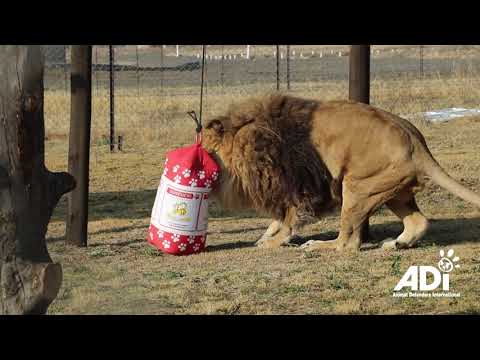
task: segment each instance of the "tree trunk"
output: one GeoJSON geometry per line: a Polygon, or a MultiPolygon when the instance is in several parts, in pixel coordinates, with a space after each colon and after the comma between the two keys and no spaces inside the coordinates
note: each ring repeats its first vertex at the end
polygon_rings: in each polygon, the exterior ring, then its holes
{"type": "Polygon", "coordinates": [[[44,314],[57,295],[62,281],[62,272],[60,264],[53,264],[48,252],[45,237],[47,226],[54,208],[62,195],[72,190],[76,186],[73,177],[67,173],[52,173],[45,168],[44,159],[43,73],[43,58],[40,46],[28,46],[2,45],[0,49],[0,287],[0,314],[44,314]]]}

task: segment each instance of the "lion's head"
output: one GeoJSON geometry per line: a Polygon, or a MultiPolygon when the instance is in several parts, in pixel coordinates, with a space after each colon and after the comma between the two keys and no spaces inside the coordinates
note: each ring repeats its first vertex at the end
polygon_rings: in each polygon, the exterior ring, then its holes
{"type": "MultiPolygon", "coordinates": [[[[225,139],[225,134],[230,128],[230,123],[229,118],[225,116],[220,116],[222,117],[214,118],[207,122],[206,126],[204,126],[202,134],[202,145],[208,152],[213,153],[221,153],[226,146],[225,141],[232,140],[232,136],[227,136],[227,139],[225,139]]],[[[228,147],[231,147],[231,144],[228,144],[228,147]]]]}

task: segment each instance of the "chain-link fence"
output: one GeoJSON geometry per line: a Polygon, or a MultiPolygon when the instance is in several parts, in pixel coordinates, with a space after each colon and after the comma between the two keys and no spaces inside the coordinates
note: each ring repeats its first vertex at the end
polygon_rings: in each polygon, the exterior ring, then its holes
{"type": "Polygon", "coordinates": [[[387,110],[411,119],[419,118],[424,112],[449,108],[479,108],[480,54],[480,46],[405,46],[387,49],[372,46],[371,65],[371,103],[387,110]]]}
{"type": "MultiPolygon", "coordinates": [[[[207,117],[225,111],[229,104],[242,98],[280,89],[297,95],[327,100],[348,98],[349,46],[301,45],[208,45],[206,49],[204,107],[203,114],[207,117]]],[[[199,109],[202,45],[130,45],[114,47],[114,64],[113,68],[115,105],[114,111],[116,132],[127,140],[176,141],[171,137],[178,136],[178,130],[186,125],[186,111],[199,109]]],[[[411,118],[423,112],[448,107],[480,108],[480,46],[391,46],[371,46],[371,103],[387,110],[411,118]]],[[[54,137],[68,134],[70,103],[70,46],[48,44],[45,48],[46,59],[45,84],[45,104],[47,135],[54,137]]],[[[109,46],[93,46],[92,86],[93,90],[92,129],[94,143],[108,143],[110,108],[110,79],[109,46]]]]}

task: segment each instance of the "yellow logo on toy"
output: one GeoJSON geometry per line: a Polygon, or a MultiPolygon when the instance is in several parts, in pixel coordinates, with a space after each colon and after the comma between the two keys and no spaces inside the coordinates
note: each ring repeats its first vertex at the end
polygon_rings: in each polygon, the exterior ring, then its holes
{"type": "Polygon", "coordinates": [[[167,214],[167,218],[172,221],[175,222],[184,223],[188,223],[192,221],[192,219],[189,215],[188,207],[186,202],[178,202],[173,204],[167,214]]]}
{"type": "Polygon", "coordinates": [[[174,206],[174,213],[180,216],[186,216],[187,214],[187,204],[183,202],[184,203],[176,203],[174,206]]]}

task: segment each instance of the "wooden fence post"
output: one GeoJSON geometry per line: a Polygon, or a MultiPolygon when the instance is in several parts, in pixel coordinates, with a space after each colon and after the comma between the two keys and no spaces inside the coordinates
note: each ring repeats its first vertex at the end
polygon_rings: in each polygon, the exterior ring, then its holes
{"type": "Polygon", "coordinates": [[[352,45],[350,53],[350,63],[349,86],[349,98],[352,100],[364,103],[369,104],[370,100],[370,45],[352,45]]]}
{"type": "Polygon", "coordinates": [[[90,138],[91,118],[91,79],[92,57],[92,45],[72,45],[71,60],[71,111],[69,145],[69,161],[68,166],[69,172],[73,175],[77,182],[77,188],[68,195],[68,211],[66,237],[66,243],[82,247],[87,247],[89,175],[90,138]]]}
{"type": "MultiPolygon", "coordinates": [[[[351,100],[368,104],[370,103],[370,45],[351,45],[350,56],[349,58],[350,62],[349,85],[349,99],[351,100]]],[[[367,219],[362,226],[362,237],[367,240],[369,236],[369,220],[367,219]]]]}

